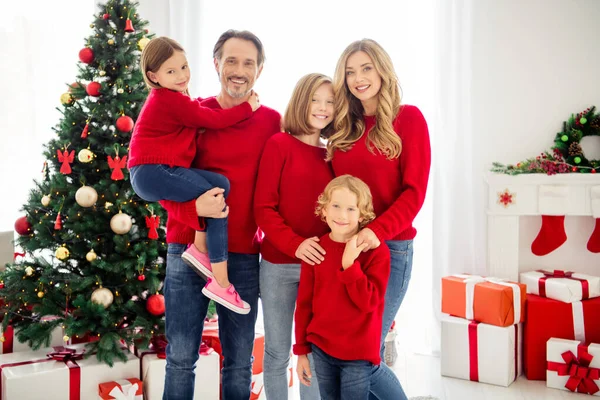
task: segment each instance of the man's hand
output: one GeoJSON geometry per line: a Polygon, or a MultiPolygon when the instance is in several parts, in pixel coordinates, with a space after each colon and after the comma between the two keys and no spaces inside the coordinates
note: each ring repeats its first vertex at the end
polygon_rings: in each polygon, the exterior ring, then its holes
{"type": "Polygon", "coordinates": [[[358,233],[357,238],[357,245],[360,246],[364,243],[367,243],[367,247],[362,250],[364,252],[379,247],[380,241],[376,235],[372,230],[368,228],[364,228],[358,233]]]}
{"type": "Polygon", "coordinates": [[[301,260],[304,261],[310,265],[320,264],[324,259],[325,250],[318,244],[319,238],[315,236],[307,239],[302,242],[297,249],[294,255],[301,260]]]}
{"type": "Polygon", "coordinates": [[[299,355],[298,358],[296,371],[300,382],[306,386],[310,386],[312,377],[310,369],[310,362],[307,355],[299,355]]]}
{"type": "Polygon", "coordinates": [[[229,206],[226,207],[225,200],[223,194],[225,189],[219,188],[214,188],[209,190],[197,198],[195,203],[197,215],[200,217],[221,218],[227,217],[229,213],[229,206]]]}
{"type": "Polygon", "coordinates": [[[255,111],[260,107],[260,103],[258,95],[255,91],[252,91],[252,92],[248,100],[248,101],[251,106],[253,112],[255,111]]]}
{"type": "Polygon", "coordinates": [[[367,243],[362,243],[361,245],[357,245],[357,240],[358,236],[354,235],[346,244],[342,258],[342,266],[344,270],[348,269],[354,263],[356,259],[362,251],[366,251],[367,243]]]}

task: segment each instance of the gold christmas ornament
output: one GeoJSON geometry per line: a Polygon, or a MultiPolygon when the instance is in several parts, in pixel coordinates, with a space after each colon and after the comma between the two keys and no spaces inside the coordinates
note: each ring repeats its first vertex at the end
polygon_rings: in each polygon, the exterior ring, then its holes
{"type": "Polygon", "coordinates": [[[63,105],[67,105],[72,103],[73,99],[70,93],[63,93],[60,97],[60,101],[63,105]]]}
{"type": "Polygon", "coordinates": [[[99,73],[100,76],[105,76],[106,74],[107,73],[103,70],[100,70],[99,73]]]}
{"type": "Polygon", "coordinates": [[[43,298],[44,296],[44,292],[40,291],[39,290],[38,295],[37,293],[38,298],[43,298]]]}
{"type": "Polygon", "coordinates": [[[62,261],[68,258],[70,254],[69,250],[66,247],[62,246],[55,251],[55,257],[62,261]]]}
{"type": "Polygon", "coordinates": [[[4,343],[6,339],[4,336],[1,336],[0,338],[0,342],[4,343]]]}
{"type": "Polygon", "coordinates": [[[29,266],[25,268],[25,273],[27,276],[31,276],[32,275],[34,270],[33,269],[31,266],[29,266]]]}
{"type": "Polygon", "coordinates": [[[83,149],[79,151],[78,156],[78,160],[83,163],[88,163],[92,161],[95,155],[93,152],[88,149],[83,149]]]}
{"type": "Polygon", "coordinates": [[[143,37],[143,38],[139,40],[137,44],[139,49],[143,51],[146,45],[149,43],[150,39],[143,37]]]}
{"type": "Polygon", "coordinates": [[[66,336],[63,336],[63,341],[65,342],[69,342],[70,338],[68,335],[64,335],[66,336]]]}
{"type": "Polygon", "coordinates": [[[117,234],[123,235],[129,232],[132,226],[132,221],[130,216],[120,211],[120,212],[112,217],[110,222],[110,226],[113,231],[117,234]]]}
{"type": "Polygon", "coordinates": [[[97,259],[97,254],[95,253],[93,249],[91,249],[86,255],[86,260],[90,262],[92,262],[97,259]]]}
{"type": "Polygon", "coordinates": [[[75,197],[76,201],[81,207],[85,207],[85,208],[93,206],[96,202],[98,198],[98,194],[94,188],[90,186],[84,186],[77,190],[75,197]]]}
{"type": "Polygon", "coordinates": [[[113,293],[109,289],[100,287],[93,292],[91,296],[92,302],[103,305],[107,309],[113,302],[114,298],[113,293]]]}
{"type": "Polygon", "coordinates": [[[114,43],[115,43],[113,39],[110,39],[106,42],[110,45],[114,45],[114,43]]]}
{"type": "Polygon", "coordinates": [[[105,202],[105,208],[106,210],[111,209],[109,208],[113,206],[113,203],[109,202],[105,202]]]}
{"type": "Polygon", "coordinates": [[[50,204],[50,201],[51,199],[49,195],[44,195],[41,200],[41,204],[46,207],[50,204]]]}
{"type": "Polygon", "coordinates": [[[118,90],[117,88],[117,92],[118,94],[122,94],[124,93],[124,89],[120,88],[118,90]]]}

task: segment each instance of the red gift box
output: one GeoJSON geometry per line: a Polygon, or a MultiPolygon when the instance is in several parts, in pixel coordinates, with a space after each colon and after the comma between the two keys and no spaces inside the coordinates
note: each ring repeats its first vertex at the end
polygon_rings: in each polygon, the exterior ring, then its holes
{"type": "Polygon", "coordinates": [[[551,337],[588,342],[600,343],[600,298],[596,298],[574,303],[566,303],[529,294],[526,303],[526,316],[524,332],[524,355],[523,359],[525,376],[530,380],[546,380],[546,343],[551,337]]]}
{"type": "Polygon", "coordinates": [[[137,378],[128,378],[130,379],[122,380],[112,381],[99,384],[99,398],[108,400],[117,398],[118,395],[125,395],[127,399],[133,398],[133,400],[142,400],[143,396],[143,388],[142,381],[137,378]],[[113,392],[114,389],[117,393],[113,392]]]}

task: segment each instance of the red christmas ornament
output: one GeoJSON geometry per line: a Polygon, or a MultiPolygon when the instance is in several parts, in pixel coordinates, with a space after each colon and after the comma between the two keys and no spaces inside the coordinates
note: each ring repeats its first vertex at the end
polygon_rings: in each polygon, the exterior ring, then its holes
{"type": "Polygon", "coordinates": [[[127,18],[124,31],[127,32],[134,32],[134,27],[133,29],[132,21],[128,18],[127,18]]]}
{"type": "Polygon", "coordinates": [[[74,151],[73,149],[70,153],[65,149],[62,153],[61,150],[57,149],[57,155],[59,160],[62,164],[60,170],[61,173],[67,175],[71,173],[71,169],[70,165],[74,160],[74,151]]]}
{"type": "Polygon", "coordinates": [[[146,227],[149,229],[148,232],[148,238],[151,239],[158,239],[158,235],[157,230],[160,224],[160,217],[156,215],[152,215],[150,216],[146,216],[145,219],[146,223],[146,227]]]}
{"type": "Polygon", "coordinates": [[[141,274],[142,275],[139,275],[137,279],[140,281],[144,281],[145,279],[145,275],[141,274]]]}
{"type": "Polygon", "coordinates": [[[105,13],[104,15],[103,13],[103,18],[104,20],[108,20],[110,17],[111,16],[107,13],[105,13]]]}
{"type": "Polygon", "coordinates": [[[132,118],[128,116],[124,115],[117,119],[116,124],[117,129],[122,132],[129,132],[133,129],[134,125],[134,122],[132,118]]]}
{"type": "Polygon", "coordinates": [[[111,179],[116,180],[124,180],[124,175],[121,169],[126,168],[127,155],[121,159],[117,154],[114,159],[110,156],[108,156],[108,162],[109,166],[112,170],[111,179]]]}
{"type": "Polygon", "coordinates": [[[85,125],[83,130],[81,134],[81,138],[86,139],[88,135],[89,123],[86,122],[86,125],[85,125]]]}
{"type": "Polygon", "coordinates": [[[5,287],[4,282],[0,282],[0,289],[3,289],[5,287]]]}
{"type": "Polygon", "coordinates": [[[596,169],[592,169],[591,172],[593,174],[597,173],[596,172],[596,169]]]}
{"type": "Polygon", "coordinates": [[[94,54],[91,48],[85,48],[79,51],[79,58],[83,63],[90,64],[94,59],[94,54]]]}
{"type": "Polygon", "coordinates": [[[150,296],[147,300],[146,307],[149,312],[154,315],[158,316],[162,315],[165,311],[165,305],[164,296],[159,294],[155,294],[150,296]]]}
{"type": "Polygon", "coordinates": [[[18,218],[15,222],[14,227],[16,232],[20,235],[27,235],[31,233],[32,227],[31,223],[28,221],[26,216],[25,216],[18,218]]]}
{"type": "Polygon", "coordinates": [[[97,97],[101,95],[100,94],[101,84],[97,82],[91,82],[91,83],[87,85],[86,90],[87,94],[91,96],[97,97]]]}
{"type": "Polygon", "coordinates": [[[577,170],[577,167],[573,167],[572,170],[572,172],[577,172],[578,168],[577,170]]]}
{"type": "Polygon", "coordinates": [[[60,211],[57,215],[54,226],[55,231],[56,230],[60,230],[62,227],[61,215],[60,211]]]}

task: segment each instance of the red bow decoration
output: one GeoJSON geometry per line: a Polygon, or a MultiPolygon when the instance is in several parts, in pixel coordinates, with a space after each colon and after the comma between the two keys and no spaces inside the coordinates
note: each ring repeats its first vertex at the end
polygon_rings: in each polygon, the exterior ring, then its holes
{"type": "Polygon", "coordinates": [[[17,257],[25,257],[26,253],[25,252],[19,253],[21,252],[14,252],[13,262],[14,261],[15,261],[17,257]]]}
{"type": "Polygon", "coordinates": [[[51,358],[57,361],[65,361],[63,362],[79,360],[83,358],[85,351],[84,349],[78,350],[70,348],[67,348],[63,346],[55,346],[53,352],[47,354],[47,357],[51,358]]]}
{"type": "Polygon", "coordinates": [[[147,216],[145,217],[146,227],[149,229],[148,234],[148,238],[151,239],[158,239],[158,234],[157,229],[160,225],[160,216],[154,215],[150,215],[152,216],[147,216]]]}
{"type": "Polygon", "coordinates": [[[545,283],[547,279],[556,278],[563,278],[580,281],[582,288],[582,300],[585,300],[589,298],[589,282],[585,279],[578,278],[571,276],[575,273],[571,271],[555,270],[553,272],[549,272],[544,270],[538,270],[536,271],[542,273],[546,276],[540,278],[538,282],[539,295],[542,297],[546,297],[546,292],[545,283]]]}
{"type": "Polygon", "coordinates": [[[72,171],[70,165],[74,160],[74,150],[71,150],[70,154],[66,148],[62,153],[61,150],[57,149],[57,153],[58,159],[62,164],[60,170],[61,173],[67,175],[71,173],[72,171]]]}
{"type": "Polygon", "coordinates": [[[594,381],[600,379],[600,369],[588,367],[594,357],[586,351],[580,352],[581,356],[577,358],[571,351],[567,351],[561,354],[565,364],[552,362],[548,362],[547,370],[557,372],[559,376],[570,376],[565,386],[569,391],[588,394],[592,395],[600,391],[600,389],[594,381]]]}
{"type": "Polygon", "coordinates": [[[151,345],[152,349],[156,352],[158,358],[165,359],[166,359],[166,348],[168,343],[165,336],[163,335],[159,335],[157,336],[153,336],[151,339],[151,345]]]}
{"type": "Polygon", "coordinates": [[[111,179],[116,180],[124,180],[124,175],[121,169],[126,168],[127,156],[125,156],[121,159],[117,154],[114,159],[110,156],[108,156],[108,162],[109,166],[112,170],[111,179]]]}

